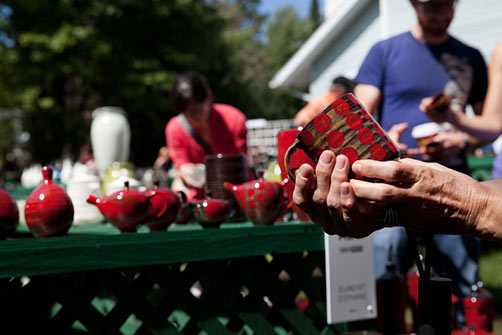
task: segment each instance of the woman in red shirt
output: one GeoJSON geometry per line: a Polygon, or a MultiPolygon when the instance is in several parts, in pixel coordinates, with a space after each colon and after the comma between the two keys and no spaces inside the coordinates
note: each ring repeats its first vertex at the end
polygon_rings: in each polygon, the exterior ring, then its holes
{"type": "MultiPolygon", "coordinates": [[[[200,198],[204,196],[203,188],[205,180],[203,164],[205,155],[218,153],[229,154],[247,153],[245,115],[237,109],[231,106],[223,104],[214,104],[211,90],[204,76],[197,72],[190,71],[181,74],[176,79],[171,92],[171,97],[175,111],[179,114],[169,121],[165,129],[167,146],[172,160],[180,178],[178,182],[182,182],[186,187],[187,199],[200,198]]],[[[174,183],[173,188],[184,188],[179,184],[174,183]]]]}

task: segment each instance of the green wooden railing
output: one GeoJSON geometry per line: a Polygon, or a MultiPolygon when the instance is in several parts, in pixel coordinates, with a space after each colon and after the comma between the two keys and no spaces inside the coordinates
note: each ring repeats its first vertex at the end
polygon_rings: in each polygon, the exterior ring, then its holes
{"type": "Polygon", "coordinates": [[[23,225],[13,239],[0,242],[0,316],[2,320],[2,334],[288,334],[343,334],[347,331],[374,327],[373,323],[357,323],[333,325],[326,325],[323,232],[314,224],[293,222],[255,228],[250,224],[224,224],[219,228],[202,229],[197,225],[173,226],[166,232],[149,233],[143,230],[137,233],[119,234],[116,229],[106,224],[98,224],[73,227],[68,236],[39,239],[32,237],[23,225]]]}
{"type": "Polygon", "coordinates": [[[470,155],[468,158],[468,164],[471,171],[471,176],[475,179],[479,181],[483,181],[491,179],[493,161],[495,156],[491,155],[481,157],[477,157],[470,155]]]}

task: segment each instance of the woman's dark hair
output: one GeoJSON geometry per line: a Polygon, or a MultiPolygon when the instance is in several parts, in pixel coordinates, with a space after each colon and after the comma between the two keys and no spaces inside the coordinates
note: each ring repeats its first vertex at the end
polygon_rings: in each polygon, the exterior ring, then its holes
{"type": "Polygon", "coordinates": [[[200,103],[207,99],[211,91],[206,79],[201,73],[194,71],[189,71],[178,75],[171,91],[171,97],[174,108],[176,112],[180,112],[185,111],[190,101],[194,101],[200,103]]]}

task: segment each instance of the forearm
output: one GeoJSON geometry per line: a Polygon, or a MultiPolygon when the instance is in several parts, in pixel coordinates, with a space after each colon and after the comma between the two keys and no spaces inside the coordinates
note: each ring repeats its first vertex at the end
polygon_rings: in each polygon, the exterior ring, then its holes
{"type": "MultiPolygon", "coordinates": [[[[490,142],[495,140],[502,132],[502,125],[497,122],[488,118],[481,116],[470,117],[459,111],[455,111],[451,110],[450,117],[449,115],[448,121],[457,127],[457,128],[482,141],[486,141],[490,142]]],[[[474,139],[472,144],[476,145],[476,141],[474,139]]]]}
{"type": "Polygon", "coordinates": [[[498,180],[491,183],[482,183],[490,188],[482,197],[480,201],[483,205],[483,207],[478,207],[479,213],[476,213],[475,217],[476,227],[474,235],[475,235],[483,239],[490,240],[498,242],[502,242],[502,206],[500,206],[502,199],[502,191],[498,191],[502,189],[502,180],[498,180]]]}
{"type": "Polygon", "coordinates": [[[354,93],[356,97],[357,97],[366,109],[367,112],[374,115],[381,98],[381,93],[380,89],[374,86],[366,84],[359,84],[355,86],[354,93]]]}

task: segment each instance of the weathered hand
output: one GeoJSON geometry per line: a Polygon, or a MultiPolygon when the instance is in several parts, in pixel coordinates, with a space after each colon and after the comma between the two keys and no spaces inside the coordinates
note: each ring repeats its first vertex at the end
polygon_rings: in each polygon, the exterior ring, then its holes
{"type": "Polygon", "coordinates": [[[356,200],[354,192],[348,180],[350,166],[348,158],[342,155],[336,157],[334,153],[329,151],[324,151],[321,155],[314,174],[314,170],[310,165],[304,164],[297,170],[295,187],[293,195],[294,203],[307,213],[313,221],[329,234],[336,234],[341,236],[364,237],[383,227],[383,220],[385,208],[385,204],[356,200]]]}
{"type": "Polygon", "coordinates": [[[436,163],[428,163],[410,159],[403,159],[399,161],[380,162],[369,160],[363,160],[355,162],[352,168],[358,178],[378,178],[393,184],[383,183],[372,183],[355,179],[349,180],[358,201],[362,200],[379,202],[392,205],[398,211],[400,223],[412,230],[420,232],[449,233],[472,233],[478,230],[479,218],[482,217],[491,191],[468,176],[442,166],[436,163]]]}

